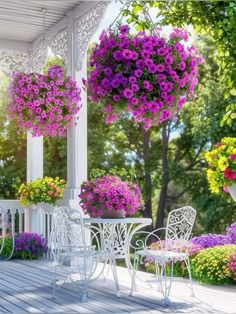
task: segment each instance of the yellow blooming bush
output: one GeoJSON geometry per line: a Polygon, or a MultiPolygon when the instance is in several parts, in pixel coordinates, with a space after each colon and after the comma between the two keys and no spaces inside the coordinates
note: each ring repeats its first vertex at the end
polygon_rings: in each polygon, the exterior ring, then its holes
{"type": "Polygon", "coordinates": [[[207,171],[207,176],[210,187],[211,192],[218,193],[222,191],[222,189],[227,192],[227,187],[235,183],[236,183],[236,138],[232,137],[225,137],[220,142],[215,145],[214,149],[206,153],[205,157],[208,163],[209,167],[207,171]]]}
{"type": "Polygon", "coordinates": [[[54,178],[48,177],[47,176],[41,179],[40,178],[34,181],[31,181],[26,184],[21,184],[21,185],[18,191],[20,197],[20,201],[22,205],[31,204],[36,204],[42,202],[46,203],[53,204],[55,205],[56,201],[62,198],[64,190],[66,186],[66,181],[61,179],[58,177],[54,178]]]}
{"type": "Polygon", "coordinates": [[[232,277],[227,265],[231,254],[236,252],[236,245],[228,245],[218,246],[211,248],[205,249],[201,251],[194,257],[191,260],[192,273],[194,278],[204,283],[217,284],[228,284],[233,282],[232,277]]]}

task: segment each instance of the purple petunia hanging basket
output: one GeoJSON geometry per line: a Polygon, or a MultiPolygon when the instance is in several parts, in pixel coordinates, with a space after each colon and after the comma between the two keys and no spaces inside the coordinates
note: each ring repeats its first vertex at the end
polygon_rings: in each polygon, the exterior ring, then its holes
{"type": "Polygon", "coordinates": [[[153,125],[157,125],[171,119],[175,119],[187,99],[194,96],[194,90],[197,83],[198,66],[201,61],[194,46],[187,47],[186,43],[188,39],[187,32],[175,28],[167,40],[161,35],[149,35],[143,32],[133,35],[127,25],[122,25],[118,29],[103,31],[100,37],[100,42],[93,48],[90,60],[90,65],[92,69],[88,78],[88,85],[91,95],[92,101],[96,103],[101,102],[104,106],[103,111],[105,115],[105,122],[110,123],[115,122],[123,112],[127,112],[133,117],[136,122],[140,123],[145,129],[149,129],[153,125]]]}

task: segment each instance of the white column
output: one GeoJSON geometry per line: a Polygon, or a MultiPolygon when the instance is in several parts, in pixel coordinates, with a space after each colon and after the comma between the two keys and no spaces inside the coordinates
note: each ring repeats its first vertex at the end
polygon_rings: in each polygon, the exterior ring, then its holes
{"type": "MultiPolygon", "coordinates": [[[[62,203],[65,203],[69,205],[78,207],[79,203],[78,202],[79,198],[78,197],[80,187],[83,181],[87,179],[87,95],[83,90],[81,95],[82,99],[82,107],[78,114],[80,120],[76,120],[76,125],[74,125],[68,130],[67,137],[67,190],[64,194],[64,199],[62,203]]],[[[75,59],[76,53],[75,48],[76,50],[76,31],[75,29],[73,11],[68,14],[69,23],[68,28],[68,60],[67,71],[70,76],[78,82],[78,86],[81,87],[82,81],[82,77],[86,78],[87,67],[86,60],[86,55],[84,56],[84,60],[82,68],[80,71],[76,71],[75,59]]]]}
{"type": "MultiPolygon", "coordinates": [[[[27,182],[43,177],[43,137],[32,137],[31,133],[28,130],[27,135],[27,182]]],[[[25,215],[24,222],[25,226],[24,230],[27,232],[33,232],[40,233],[40,216],[39,212],[35,209],[26,208],[25,211],[25,215]]]]}

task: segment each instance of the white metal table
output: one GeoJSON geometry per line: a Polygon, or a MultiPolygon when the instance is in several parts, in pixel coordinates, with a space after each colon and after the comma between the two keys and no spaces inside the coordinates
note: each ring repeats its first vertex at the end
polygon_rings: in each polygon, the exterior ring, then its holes
{"type": "Polygon", "coordinates": [[[113,255],[115,259],[124,259],[127,267],[130,273],[132,266],[130,260],[130,244],[131,240],[137,231],[151,224],[152,220],[149,218],[129,218],[119,219],[87,218],[83,219],[85,226],[88,224],[100,235],[101,247],[102,251],[107,251],[113,255]]]}

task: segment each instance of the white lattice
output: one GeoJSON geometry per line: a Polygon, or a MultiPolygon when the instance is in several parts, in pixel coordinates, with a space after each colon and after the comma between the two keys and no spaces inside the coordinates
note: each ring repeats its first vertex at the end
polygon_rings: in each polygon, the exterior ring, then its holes
{"type": "Polygon", "coordinates": [[[59,32],[54,36],[52,38],[49,43],[49,46],[54,54],[59,56],[62,57],[66,65],[68,62],[68,29],[66,28],[59,32]]]}
{"type": "Polygon", "coordinates": [[[29,55],[28,53],[22,52],[5,51],[0,53],[0,70],[8,74],[9,74],[15,71],[22,72],[30,72],[29,55]]]}
{"type": "Polygon", "coordinates": [[[40,73],[45,65],[46,65],[48,54],[48,46],[46,41],[42,38],[41,40],[34,44],[30,55],[30,60],[31,68],[32,72],[35,72],[40,73]]]}
{"type": "Polygon", "coordinates": [[[81,70],[83,58],[86,52],[88,44],[92,36],[96,30],[100,22],[102,16],[104,12],[108,2],[102,1],[88,11],[86,12],[75,21],[76,29],[76,66],[77,70],[81,70]]]}

